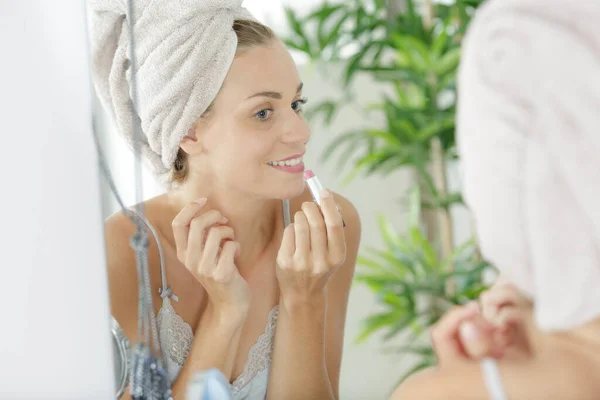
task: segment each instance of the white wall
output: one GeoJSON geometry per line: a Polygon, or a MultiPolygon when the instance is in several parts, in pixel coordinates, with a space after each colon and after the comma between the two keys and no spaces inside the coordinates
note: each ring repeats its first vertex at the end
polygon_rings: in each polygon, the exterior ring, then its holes
{"type": "Polygon", "coordinates": [[[43,0],[4,1],[0,0],[0,47],[3,53],[0,68],[0,108],[3,139],[0,167],[2,182],[0,238],[2,290],[3,302],[0,335],[0,399],[57,400],[115,398],[107,286],[100,206],[99,179],[92,134],[84,4],[80,1],[50,2],[43,0]]]}

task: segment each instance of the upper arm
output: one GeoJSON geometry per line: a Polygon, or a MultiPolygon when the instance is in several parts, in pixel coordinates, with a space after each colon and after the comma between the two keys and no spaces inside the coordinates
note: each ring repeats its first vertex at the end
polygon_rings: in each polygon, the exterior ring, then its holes
{"type": "MultiPolygon", "coordinates": [[[[581,400],[595,400],[599,391],[600,367],[588,359],[558,345],[547,347],[530,359],[502,359],[497,361],[499,371],[506,396],[512,400],[560,400],[569,398],[581,400]]],[[[435,400],[476,400],[489,398],[489,394],[484,384],[480,363],[473,361],[447,367],[435,368],[413,375],[399,387],[390,400],[408,400],[420,398],[435,400]]]]}
{"type": "Polygon", "coordinates": [[[128,338],[132,341],[137,337],[137,321],[138,295],[137,274],[135,254],[130,245],[130,237],[135,233],[135,226],[123,213],[117,213],[106,220],[104,225],[105,235],[105,242],[109,287],[109,296],[112,315],[117,321],[128,338]]]}
{"type": "Polygon", "coordinates": [[[328,294],[325,337],[326,366],[334,394],[339,398],[339,378],[342,355],[344,331],[349,293],[354,273],[360,240],[361,228],[359,216],[353,204],[347,199],[337,194],[334,194],[336,201],[340,207],[346,226],[344,230],[346,243],[346,257],[344,262],[331,277],[328,286],[328,294]]]}

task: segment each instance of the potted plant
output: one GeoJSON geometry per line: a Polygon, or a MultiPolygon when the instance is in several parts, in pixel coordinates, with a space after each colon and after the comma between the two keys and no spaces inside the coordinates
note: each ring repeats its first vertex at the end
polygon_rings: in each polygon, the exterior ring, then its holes
{"type": "MultiPolygon", "coordinates": [[[[400,168],[410,168],[416,175],[420,184],[409,193],[411,216],[406,234],[399,234],[385,218],[380,217],[379,224],[383,244],[380,248],[368,249],[360,256],[356,282],[370,288],[376,295],[383,310],[367,318],[359,342],[375,332],[385,332],[384,340],[403,334],[409,335],[411,345],[394,350],[407,354],[418,355],[418,361],[405,376],[435,363],[434,354],[424,332],[449,308],[475,298],[484,288],[482,275],[490,265],[481,259],[474,239],[456,247],[452,233],[451,207],[463,205],[460,192],[448,192],[446,180],[447,163],[457,159],[455,148],[456,77],[460,56],[461,41],[470,19],[481,0],[457,0],[450,4],[435,4],[405,0],[404,9],[391,12],[390,2],[379,0],[350,0],[343,2],[326,1],[307,15],[299,15],[290,8],[286,9],[287,20],[292,32],[285,40],[287,46],[306,55],[313,61],[342,63],[344,72],[340,83],[346,92],[344,97],[353,99],[350,83],[357,73],[368,74],[391,89],[381,95],[381,101],[368,107],[367,111],[385,114],[385,125],[345,133],[332,141],[322,155],[327,161],[342,153],[340,165],[345,161],[353,164],[348,180],[359,174],[387,174],[400,168]],[[436,222],[434,230],[423,227],[423,209],[434,213],[436,222]]],[[[310,118],[322,117],[326,123],[331,123],[343,101],[329,98],[308,111],[310,118]]]]}

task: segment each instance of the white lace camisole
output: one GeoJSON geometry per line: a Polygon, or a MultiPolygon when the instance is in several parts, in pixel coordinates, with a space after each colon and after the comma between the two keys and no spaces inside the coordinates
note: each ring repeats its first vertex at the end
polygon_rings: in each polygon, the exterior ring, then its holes
{"type": "MultiPolygon", "coordinates": [[[[162,303],[158,316],[157,321],[161,346],[166,357],[165,361],[171,383],[176,380],[191,349],[193,338],[192,328],[175,311],[170,300],[178,301],[178,297],[171,291],[167,283],[165,265],[162,247],[155,229],[145,217],[141,216],[155,238],[159,253],[161,272],[161,285],[160,292],[162,303]]],[[[275,306],[269,313],[267,323],[264,331],[250,349],[243,373],[230,385],[234,400],[262,400],[266,398],[267,387],[271,363],[274,340],[274,336],[279,306],[275,306]]],[[[290,223],[289,200],[283,200],[283,210],[285,226],[290,223]]]]}

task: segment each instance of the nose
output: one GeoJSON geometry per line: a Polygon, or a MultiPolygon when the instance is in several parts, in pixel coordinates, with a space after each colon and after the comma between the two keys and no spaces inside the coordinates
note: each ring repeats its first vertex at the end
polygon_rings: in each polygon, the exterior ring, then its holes
{"type": "Polygon", "coordinates": [[[290,110],[290,112],[286,114],[282,128],[283,136],[282,140],[286,143],[301,143],[305,144],[309,141],[311,133],[308,123],[303,115],[290,110]]]}

